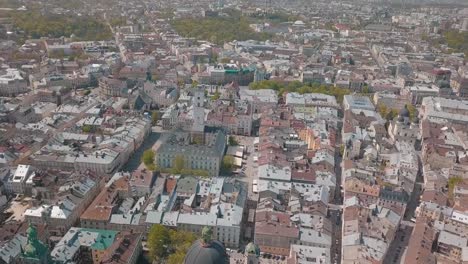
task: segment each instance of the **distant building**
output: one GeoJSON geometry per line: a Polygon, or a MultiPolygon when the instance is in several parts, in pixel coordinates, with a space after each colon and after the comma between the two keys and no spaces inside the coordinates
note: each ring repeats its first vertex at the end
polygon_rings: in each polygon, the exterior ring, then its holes
{"type": "Polygon", "coordinates": [[[19,165],[12,173],[5,183],[5,190],[7,194],[24,194],[26,190],[26,183],[28,179],[32,176],[34,176],[35,172],[32,166],[28,165],[19,165]]]}
{"type": "Polygon", "coordinates": [[[428,120],[433,123],[443,123],[468,124],[468,100],[463,100],[449,99],[438,97],[425,97],[422,101],[421,114],[422,118],[428,120]]]}
{"type": "Polygon", "coordinates": [[[400,142],[404,142],[402,141],[408,142],[413,146],[420,137],[419,134],[419,121],[417,117],[415,117],[415,123],[410,120],[409,112],[406,106],[400,111],[398,118],[390,123],[388,129],[388,134],[391,139],[395,142],[399,141],[400,142]]]}
{"type": "Polygon", "coordinates": [[[375,106],[374,106],[369,98],[370,97],[365,96],[351,95],[345,95],[344,98],[343,102],[344,110],[349,110],[347,109],[359,111],[360,110],[366,110],[373,111],[375,110],[375,106]]]}
{"type": "Polygon", "coordinates": [[[414,86],[405,87],[402,91],[402,95],[406,96],[411,99],[410,100],[412,104],[421,104],[424,98],[427,97],[435,96],[439,96],[440,88],[434,85],[430,86],[426,85],[416,85],[414,86]]]}
{"type": "Polygon", "coordinates": [[[233,134],[250,136],[252,132],[253,115],[252,111],[252,107],[251,103],[244,101],[237,101],[230,103],[223,101],[219,101],[211,108],[214,109],[210,111],[207,116],[206,125],[211,126],[224,128],[228,133],[233,134]]]}
{"type": "Polygon", "coordinates": [[[156,162],[160,168],[166,169],[174,167],[174,162],[177,156],[183,158],[184,164],[186,169],[199,170],[204,170],[208,172],[210,176],[218,176],[226,146],[226,134],[220,130],[215,132],[202,133],[201,135],[197,136],[188,132],[179,131],[172,134],[170,136],[166,141],[162,143],[156,154],[156,162]]]}
{"type": "Polygon", "coordinates": [[[278,104],[278,97],[276,91],[271,89],[251,90],[246,88],[244,89],[240,89],[239,94],[241,100],[250,102],[252,105],[254,113],[259,113],[265,108],[270,108],[278,104]]]}
{"type": "Polygon", "coordinates": [[[63,186],[59,189],[60,197],[55,205],[46,203],[26,210],[24,214],[26,219],[29,223],[45,225],[49,226],[49,232],[53,235],[60,236],[65,234],[69,228],[76,224],[80,216],[97,195],[100,189],[102,182],[96,182],[88,178],[84,178],[71,184],[63,186]]]}
{"type": "Polygon", "coordinates": [[[199,74],[199,80],[201,84],[222,85],[234,82],[240,85],[247,85],[251,83],[254,79],[255,69],[243,67],[239,67],[235,65],[226,64],[226,65],[209,66],[207,70],[199,74]]]}
{"type": "Polygon", "coordinates": [[[6,69],[6,72],[0,72],[0,96],[15,96],[19,94],[27,92],[29,90],[28,87],[27,81],[22,77],[21,72],[16,69],[6,69]]]}
{"type": "Polygon", "coordinates": [[[127,84],[125,81],[121,80],[111,77],[103,77],[99,78],[99,85],[100,91],[102,95],[111,96],[115,96],[119,97],[123,96],[127,94],[127,84]]]}

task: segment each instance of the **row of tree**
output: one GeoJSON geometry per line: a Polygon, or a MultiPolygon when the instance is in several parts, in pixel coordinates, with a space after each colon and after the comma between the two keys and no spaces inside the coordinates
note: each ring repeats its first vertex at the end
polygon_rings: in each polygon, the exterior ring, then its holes
{"type": "Polygon", "coordinates": [[[144,152],[142,157],[142,161],[147,169],[151,171],[157,171],[165,173],[177,174],[184,175],[191,175],[205,177],[209,177],[209,172],[205,170],[199,169],[191,169],[186,167],[185,161],[182,155],[176,156],[173,161],[173,167],[167,169],[161,168],[156,164],[155,159],[156,153],[151,149],[149,149],[144,152]]]}
{"type": "Polygon", "coordinates": [[[449,31],[444,34],[444,38],[447,44],[453,51],[465,53],[466,56],[468,56],[468,32],[461,32],[453,30],[449,31]]]}
{"type": "Polygon", "coordinates": [[[97,20],[96,18],[83,16],[84,17],[59,15],[48,15],[46,16],[37,11],[31,11],[27,12],[16,12],[12,17],[13,24],[16,29],[24,32],[27,36],[32,38],[49,37],[57,38],[62,36],[69,37],[74,34],[77,40],[107,40],[112,39],[112,33],[106,24],[97,20]]]}
{"type": "Polygon", "coordinates": [[[296,92],[301,94],[308,93],[320,93],[335,96],[338,102],[342,102],[344,95],[350,94],[351,92],[349,89],[341,88],[330,85],[321,84],[313,83],[305,84],[299,81],[294,81],[287,84],[278,81],[272,80],[262,80],[264,81],[254,82],[250,84],[250,89],[256,90],[261,89],[272,89],[276,91],[281,95],[287,92],[296,92]]]}
{"type": "MultiPolygon", "coordinates": [[[[399,109],[391,108],[390,108],[383,104],[378,104],[377,106],[377,110],[381,117],[386,119],[388,121],[392,120],[397,117],[399,113],[399,109]]],[[[406,108],[408,109],[410,116],[410,121],[414,121],[417,116],[417,111],[416,107],[410,104],[406,104],[406,108]]]]}
{"type": "Polygon", "coordinates": [[[235,40],[266,40],[271,38],[271,34],[255,32],[250,26],[249,20],[243,17],[238,18],[230,17],[207,17],[203,18],[186,18],[176,19],[172,21],[173,28],[182,36],[205,40],[209,41],[216,44],[221,44],[235,40]]]}

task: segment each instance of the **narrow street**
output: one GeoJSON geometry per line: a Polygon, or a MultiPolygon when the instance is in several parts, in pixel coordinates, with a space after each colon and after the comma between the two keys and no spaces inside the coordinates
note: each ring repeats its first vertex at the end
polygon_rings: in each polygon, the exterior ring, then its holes
{"type": "Polygon", "coordinates": [[[337,141],[335,147],[335,165],[336,185],[333,204],[329,204],[330,218],[333,225],[333,238],[331,250],[330,254],[331,256],[332,263],[338,264],[341,263],[341,257],[342,235],[342,227],[343,199],[341,191],[342,190],[341,185],[342,180],[341,177],[342,169],[341,165],[342,161],[341,153],[339,151],[341,143],[341,135],[339,128],[336,138],[337,141]]]}
{"type": "Polygon", "coordinates": [[[384,264],[395,264],[404,263],[404,256],[409,244],[409,238],[410,238],[415,225],[411,220],[411,219],[415,217],[415,212],[420,203],[420,197],[422,193],[423,189],[423,179],[422,172],[420,169],[417,175],[416,180],[413,191],[407,204],[406,211],[398,229],[392,242],[387,253],[387,257],[384,261],[384,264]]]}
{"type": "Polygon", "coordinates": [[[137,169],[141,162],[142,154],[143,156],[144,151],[153,147],[158,141],[158,139],[162,138],[161,133],[151,132],[141,145],[130,158],[127,163],[126,163],[122,169],[124,171],[133,171],[137,169]]]}

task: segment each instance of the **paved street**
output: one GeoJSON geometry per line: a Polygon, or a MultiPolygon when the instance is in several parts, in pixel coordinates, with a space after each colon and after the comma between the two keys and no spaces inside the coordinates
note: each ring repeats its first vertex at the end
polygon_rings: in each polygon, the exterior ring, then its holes
{"type": "Polygon", "coordinates": [[[160,145],[161,140],[167,135],[155,132],[151,132],[141,145],[130,158],[126,164],[123,168],[124,171],[132,171],[138,168],[139,164],[140,166],[142,156],[144,152],[145,151],[150,148],[155,148],[153,147],[159,144],[160,145]]]}
{"type": "Polygon", "coordinates": [[[406,212],[403,219],[400,224],[400,227],[395,236],[395,238],[392,242],[390,246],[387,254],[387,258],[384,260],[384,264],[390,264],[403,263],[405,251],[406,251],[408,246],[412,231],[415,225],[416,224],[410,221],[414,216],[417,207],[420,203],[420,195],[422,194],[423,180],[422,174],[420,171],[417,176],[416,181],[414,188],[407,205],[406,212]]]}
{"type": "Polygon", "coordinates": [[[413,228],[413,227],[406,225],[402,223],[399,230],[397,232],[395,236],[395,238],[391,244],[387,254],[387,256],[384,261],[384,264],[392,264],[403,263],[403,254],[407,248],[409,243],[409,239],[410,239],[413,228]]]}
{"type": "MultiPolygon", "coordinates": [[[[330,215],[333,226],[333,238],[331,250],[331,257],[332,263],[341,263],[341,255],[342,233],[342,227],[343,199],[341,191],[341,186],[342,178],[341,180],[342,166],[342,159],[341,155],[339,151],[335,151],[335,165],[336,185],[333,204],[329,203],[330,215]]],[[[335,148],[338,149],[341,144],[341,134],[338,129],[335,148]]]]}
{"type": "Polygon", "coordinates": [[[254,179],[258,179],[257,176],[257,164],[258,163],[254,162],[253,156],[258,155],[254,150],[254,144],[253,144],[255,137],[237,136],[236,135],[236,139],[240,145],[247,147],[247,151],[245,163],[243,166],[243,173],[235,177],[238,179],[247,183],[248,185],[248,194],[250,200],[257,200],[257,195],[252,192],[252,184],[254,179]]]}

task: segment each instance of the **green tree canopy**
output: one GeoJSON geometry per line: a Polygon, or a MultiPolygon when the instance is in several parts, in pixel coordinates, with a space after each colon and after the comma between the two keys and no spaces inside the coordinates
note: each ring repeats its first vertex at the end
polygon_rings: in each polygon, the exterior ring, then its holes
{"type": "Polygon", "coordinates": [[[229,141],[229,145],[232,146],[240,145],[239,144],[237,140],[236,140],[234,136],[229,136],[228,141],[229,141]]]}
{"type": "Polygon", "coordinates": [[[452,31],[449,31],[444,34],[444,38],[447,44],[450,48],[456,52],[461,52],[466,54],[464,55],[468,55],[468,32],[461,32],[454,30],[450,30],[452,31]]]}
{"type": "Polygon", "coordinates": [[[255,32],[250,26],[250,22],[244,17],[240,16],[231,16],[227,17],[215,17],[193,18],[182,18],[173,20],[172,23],[173,28],[182,36],[206,40],[218,44],[235,40],[247,40],[251,39],[256,40],[266,40],[271,38],[271,34],[255,32]]]}
{"type": "Polygon", "coordinates": [[[222,161],[221,170],[225,173],[231,173],[234,167],[234,157],[232,156],[224,156],[223,160],[222,161]]]}
{"type": "Polygon", "coordinates": [[[213,101],[218,100],[219,99],[221,94],[219,93],[221,92],[216,91],[211,98],[213,101]]]}
{"type": "Polygon", "coordinates": [[[399,111],[396,109],[389,108],[385,105],[381,103],[380,102],[377,106],[377,110],[381,117],[386,119],[388,121],[392,120],[396,117],[398,116],[399,111]]]}
{"type": "Polygon", "coordinates": [[[70,37],[73,33],[77,40],[108,40],[112,39],[112,33],[107,25],[93,17],[84,16],[80,17],[71,15],[43,15],[38,11],[30,11],[26,12],[16,12],[12,17],[12,21],[15,28],[24,31],[26,35],[33,38],[48,37],[70,37]]]}
{"type": "Polygon", "coordinates": [[[153,126],[156,125],[159,119],[158,120],[159,115],[157,111],[153,111],[152,114],[152,122],[153,126]]]}
{"type": "Polygon", "coordinates": [[[417,115],[418,115],[417,110],[415,106],[411,104],[406,104],[406,106],[409,112],[409,116],[411,121],[414,121],[416,119],[417,115]]]}
{"type": "Polygon", "coordinates": [[[156,170],[155,157],[155,152],[151,149],[149,149],[143,152],[142,160],[144,164],[148,170],[154,171],[156,170]]]}
{"type": "Polygon", "coordinates": [[[173,163],[173,168],[176,173],[177,174],[182,172],[182,171],[185,167],[185,161],[183,156],[179,155],[175,157],[173,163]]]}
{"type": "Polygon", "coordinates": [[[285,83],[272,80],[262,80],[264,81],[255,82],[251,83],[249,87],[253,90],[264,89],[272,89],[276,91],[281,95],[286,92],[296,92],[300,94],[309,93],[320,93],[335,96],[338,102],[340,103],[343,101],[344,95],[350,94],[352,92],[348,89],[342,88],[329,85],[313,83],[304,84],[298,81],[291,82],[287,86],[285,83]]]}
{"type": "Polygon", "coordinates": [[[88,133],[92,132],[93,128],[91,125],[84,125],[82,128],[82,132],[87,133],[88,133]]]}
{"type": "Polygon", "coordinates": [[[178,264],[182,263],[188,250],[197,238],[193,233],[181,230],[171,230],[167,228],[162,225],[157,224],[152,226],[148,234],[148,246],[150,254],[150,258],[154,261],[164,262],[167,260],[168,263],[178,264]]]}
{"type": "Polygon", "coordinates": [[[166,258],[169,254],[170,241],[170,233],[167,228],[162,225],[157,224],[152,226],[148,234],[148,244],[149,254],[152,260],[157,261],[161,261],[166,258]]]}

